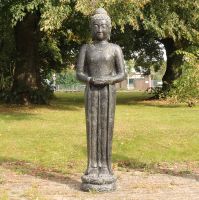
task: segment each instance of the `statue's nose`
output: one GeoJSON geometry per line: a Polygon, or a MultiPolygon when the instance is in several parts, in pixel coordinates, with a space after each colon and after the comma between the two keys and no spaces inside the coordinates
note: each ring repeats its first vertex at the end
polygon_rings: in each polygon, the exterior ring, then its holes
{"type": "Polygon", "coordinates": [[[99,26],[98,32],[102,32],[102,28],[103,27],[99,26]]]}

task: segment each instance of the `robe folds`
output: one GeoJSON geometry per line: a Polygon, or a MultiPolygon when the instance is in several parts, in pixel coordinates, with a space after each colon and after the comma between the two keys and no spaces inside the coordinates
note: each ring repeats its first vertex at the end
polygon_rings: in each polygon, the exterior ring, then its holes
{"type": "Polygon", "coordinates": [[[85,102],[86,120],[87,138],[88,168],[98,167],[96,168],[104,167],[108,168],[109,171],[112,175],[111,164],[112,140],[113,135],[114,119],[115,112],[116,96],[116,89],[114,84],[112,84],[101,86],[95,86],[88,83],[85,90],[85,102]]]}
{"type": "Polygon", "coordinates": [[[86,44],[81,47],[77,62],[77,78],[81,81],[86,82],[85,97],[86,123],[87,133],[87,140],[88,162],[87,169],[84,175],[99,175],[108,174],[112,174],[111,166],[112,144],[114,121],[116,98],[116,91],[115,84],[125,79],[125,75],[123,54],[121,49],[118,45],[110,43],[106,41],[102,41],[102,43],[94,44],[86,44]]]}

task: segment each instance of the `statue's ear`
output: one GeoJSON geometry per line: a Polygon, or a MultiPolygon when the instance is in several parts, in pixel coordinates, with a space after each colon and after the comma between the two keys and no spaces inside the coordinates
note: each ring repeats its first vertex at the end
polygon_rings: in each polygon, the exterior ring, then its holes
{"type": "Polygon", "coordinates": [[[108,40],[110,40],[111,32],[111,27],[109,27],[109,34],[108,32],[109,36],[108,34],[108,40]]]}

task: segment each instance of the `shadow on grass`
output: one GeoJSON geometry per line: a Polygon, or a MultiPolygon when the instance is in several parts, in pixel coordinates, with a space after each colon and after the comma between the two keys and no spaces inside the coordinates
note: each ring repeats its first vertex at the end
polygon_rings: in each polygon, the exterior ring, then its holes
{"type": "Polygon", "coordinates": [[[165,102],[161,104],[160,105],[160,101],[158,99],[154,99],[153,95],[146,92],[118,92],[117,99],[117,105],[137,105],[153,107],[168,108],[175,108],[184,106],[185,105],[175,104],[166,104],[165,102]]]}
{"type": "Polygon", "coordinates": [[[192,179],[199,181],[199,177],[198,170],[197,171],[193,171],[189,168],[188,163],[184,163],[183,167],[182,165],[178,167],[177,168],[175,164],[163,163],[146,163],[135,159],[131,159],[123,155],[114,154],[113,157],[113,163],[115,163],[119,168],[129,171],[127,170],[132,170],[132,169],[140,171],[145,171],[150,173],[154,173],[167,174],[169,175],[182,177],[192,179]]]}
{"type": "Polygon", "coordinates": [[[28,113],[13,111],[15,110],[3,111],[3,113],[0,109],[0,120],[6,121],[10,121],[10,122],[14,120],[14,121],[17,120],[15,121],[28,120],[32,120],[34,118],[35,120],[36,114],[28,113]]]}
{"type": "Polygon", "coordinates": [[[151,95],[148,94],[144,92],[118,92],[117,95],[117,104],[121,105],[126,104],[136,104],[143,101],[148,100],[151,98],[151,95]]]}
{"type": "Polygon", "coordinates": [[[74,176],[68,175],[65,173],[56,169],[50,168],[46,168],[42,166],[39,166],[30,162],[17,160],[10,158],[4,158],[0,157],[0,166],[4,167],[3,168],[11,170],[17,172],[21,174],[25,174],[40,178],[45,180],[49,180],[55,182],[68,185],[71,189],[78,190],[80,190],[80,186],[81,182],[77,180],[76,179],[74,176]]]}
{"type": "Polygon", "coordinates": [[[49,106],[47,106],[48,109],[63,110],[71,110],[73,111],[78,110],[84,107],[84,98],[83,93],[71,93],[60,96],[55,96],[52,100],[49,106]]]}
{"type": "MultiPolygon", "coordinates": [[[[12,105],[4,105],[4,104],[0,106],[0,113],[6,114],[7,112],[11,115],[11,119],[13,115],[10,113],[15,113],[14,118],[17,119],[30,118],[31,114],[19,112],[15,111],[18,109],[23,111],[25,109],[32,110],[40,108],[43,108],[51,110],[62,110],[77,111],[80,109],[84,108],[84,96],[83,92],[76,92],[72,93],[68,92],[59,92],[61,93],[56,93],[53,99],[51,100],[49,105],[32,105],[26,106],[12,105]],[[3,108],[3,113],[2,111],[3,108]]],[[[170,108],[182,107],[182,105],[168,104],[161,104],[151,99],[152,95],[145,92],[117,92],[117,105],[132,105],[130,106],[136,105],[153,107],[170,108]]]]}
{"type": "Polygon", "coordinates": [[[2,116],[3,121],[4,120],[16,120],[31,119],[31,116],[35,116],[37,114],[28,113],[29,111],[42,108],[40,109],[59,110],[63,110],[76,111],[84,107],[84,98],[82,94],[75,94],[71,93],[70,95],[64,95],[56,97],[56,96],[51,100],[50,104],[46,105],[30,105],[26,106],[13,104],[0,104],[0,120],[2,116]]]}
{"type": "MultiPolygon", "coordinates": [[[[153,96],[152,95],[145,92],[117,92],[117,105],[135,105],[148,106],[166,108],[173,108],[180,107],[183,105],[171,104],[162,104],[158,103],[152,98],[153,96]]],[[[84,107],[84,96],[83,92],[79,92],[75,93],[57,93],[53,100],[51,102],[50,106],[48,107],[49,109],[66,110],[77,110],[84,107]]]]}

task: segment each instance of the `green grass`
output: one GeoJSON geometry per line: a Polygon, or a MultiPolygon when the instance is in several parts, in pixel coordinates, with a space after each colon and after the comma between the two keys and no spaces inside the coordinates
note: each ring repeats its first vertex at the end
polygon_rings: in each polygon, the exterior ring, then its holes
{"type": "MultiPolygon", "coordinates": [[[[86,142],[84,106],[82,93],[57,93],[55,98],[49,106],[31,106],[29,107],[0,105],[0,163],[14,166],[24,173],[28,170],[44,173],[44,169],[52,169],[62,173],[67,173],[72,171],[81,172],[86,168],[86,142]]],[[[146,167],[147,165],[166,162],[168,163],[185,162],[199,162],[199,105],[192,108],[182,105],[168,105],[164,102],[152,101],[147,101],[148,95],[137,92],[132,93],[126,92],[118,92],[113,143],[113,161],[114,165],[126,163],[126,166],[138,167],[146,167]]]]}

